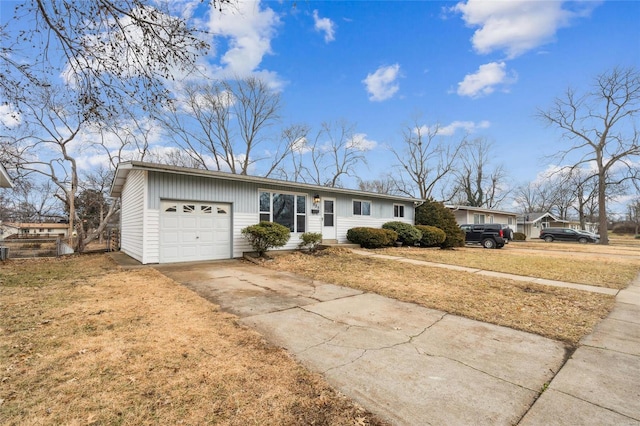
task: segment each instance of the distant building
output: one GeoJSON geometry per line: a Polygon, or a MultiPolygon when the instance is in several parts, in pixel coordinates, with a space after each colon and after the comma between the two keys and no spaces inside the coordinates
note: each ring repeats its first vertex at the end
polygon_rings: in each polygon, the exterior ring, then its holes
{"type": "MultiPolygon", "coordinates": [[[[580,222],[575,220],[563,220],[548,212],[533,212],[518,216],[517,221],[517,231],[525,234],[528,239],[535,239],[539,238],[540,230],[549,227],[556,227],[569,228],[579,230],[581,229],[580,222]]],[[[597,232],[597,224],[588,222],[585,225],[585,231],[597,232]]]]}
{"type": "Polygon", "coordinates": [[[68,224],[62,223],[25,223],[5,222],[0,224],[0,228],[3,238],[35,238],[39,237],[43,238],[62,237],[68,237],[68,224]]]}
{"type": "Polygon", "coordinates": [[[515,213],[491,209],[477,207],[453,205],[446,205],[453,213],[459,225],[468,224],[481,224],[498,223],[507,225],[515,231],[517,222],[517,214],[515,213]]]}

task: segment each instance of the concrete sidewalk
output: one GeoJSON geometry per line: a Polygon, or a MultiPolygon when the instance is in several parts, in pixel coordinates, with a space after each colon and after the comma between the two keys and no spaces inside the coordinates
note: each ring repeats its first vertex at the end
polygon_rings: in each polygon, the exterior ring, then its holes
{"type": "Polygon", "coordinates": [[[615,307],[608,317],[598,324],[592,333],[581,340],[577,349],[522,421],[521,425],[541,425],[545,424],[566,425],[640,425],[640,276],[625,290],[621,290],[616,299],[615,307]]]}
{"type": "Polygon", "coordinates": [[[274,271],[241,261],[156,265],[157,269],[241,318],[241,322],[257,330],[274,344],[284,347],[309,369],[320,373],[338,390],[394,425],[515,425],[640,425],[640,275],[628,289],[619,292],[613,312],[597,326],[593,333],[582,340],[577,350],[569,356],[562,343],[531,334],[463,318],[376,295],[274,271]]]}

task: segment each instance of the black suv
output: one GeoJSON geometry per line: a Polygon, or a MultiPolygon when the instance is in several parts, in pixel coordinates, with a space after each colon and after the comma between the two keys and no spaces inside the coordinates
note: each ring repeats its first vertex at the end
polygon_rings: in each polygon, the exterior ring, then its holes
{"type": "Polygon", "coordinates": [[[547,242],[560,241],[576,241],[580,243],[586,243],[590,242],[595,243],[598,241],[597,238],[592,235],[582,232],[578,230],[567,228],[545,228],[540,231],[539,238],[547,242]]]}
{"type": "Polygon", "coordinates": [[[507,242],[505,231],[507,226],[500,224],[464,224],[459,226],[465,231],[465,242],[468,244],[480,244],[485,248],[491,249],[495,248],[498,249],[503,247],[507,242]]]}

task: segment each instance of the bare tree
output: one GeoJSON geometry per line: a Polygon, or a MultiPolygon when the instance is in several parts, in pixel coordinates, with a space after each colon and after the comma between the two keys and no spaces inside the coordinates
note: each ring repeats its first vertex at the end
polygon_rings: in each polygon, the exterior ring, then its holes
{"type": "MultiPolygon", "coordinates": [[[[78,160],[84,151],[96,146],[96,142],[88,140],[89,133],[98,139],[106,133],[102,125],[112,122],[130,108],[143,113],[165,104],[167,99],[165,82],[177,73],[184,73],[194,69],[195,58],[207,47],[195,29],[189,26],[185,20],[169,14],[170,3],[152,3],[146,0],[107,0],[83,2],[28,0],[16,6],[14,18],[0,29],[0,93],[13,112],[15,125],[0,134],[0,141],[10,162],[21,175],[40,176],[56,185],[56,194],[69,213],[70,232],[74,229],[77,218],[75,207],[80,186],[78,160]],[[21,26],[11,26],[19,21],[21,26]]],[[[123,137],[120,151],[113,154],[107,143],[103,144],[104,151],[109,153],[112,166],[124,151],[125,144],[133,143],[130,135],[123,137]]],[[[93,233],[77,241],[79,250],[97,234],[93,233]]],[[[111,203],[112,209],[104,215],[104,225],[117,209],[117,203],[111,203]]],[[[229,0],[212,0],[217,5],[227,4],[229,0]]]]}
{"type": "Polygon", "coordinates": [[[305,124],[297,124],[287,127],[282,134],[282,138],[288,148],[288,160],[280,163],[277,174],[291,180],[330,187],[339,187],[343,186],[342,177],[355,177],[357,165],[366,164],[366,159],[364,153],[370,149],[370,145],[363,135],[355,132],[356,126],[344,119],[333,121],[326,121],[321,124],[320,128],[312,137],[312,128],[305,124]]]}
{"type": "Polygon", "coordinates": [[[396,186],[396,182],[394,178],[390,173],[377,179],[369,180],[359,180],[358,185],[358,189],[369,192],[373,192],[383,194],[391,194],[398,195],[398,190],[396,186]]]}
{"type": "Polygon", "coordinates": [[[524,213],[551,212],[556,201],[556,196],[555,187],[550,179],[542,179],[537,181],[531,182],[518,186],[515,191],[514,201],[520,206],[519,210],[524,213]]]}
{"type": "Polygon", "coordinates": [[[193,84],[185,86],[183,92],[168,113],[157,117],[165,126],[167,135],[201,168],[227,171],[237,174],[247,174],[252,167],[268,163],[261,171],[262,175],[269,176],[291,152],[286,140],[284,145],[278,143],[264,144],[269,139],[268,128],[278,122],[281,105],[280,95],[271,89],[266,82],[257,77],[251,76],[244,79],[217,81],[206,84],[193,84]]]}
{"type": "Polygon", "coordinates": [[[452,171],[457,160],[460,152],[467,143],[465,138],[459,141],[450,143],[450,140],[444,140],[439,125],[431,126],[420,125],[416,119],[414,122],[403,130],[403,145],[401,149],[392,148],[391,150],[399,164],[401,171],[400,175],[396,178],[396,185],[400,193],[411,196],[417,196],[422,199],[430,199],[435,188],[445,180],[452,171]]]}
{"type": "MultiPolygon", "coordinates": [[[[196,57],[209,48],[197,30],[180,17],[172,16],[169,2],[153,2],[146,0],[104,0],[98,1],[28,0],[16,5],[13,22],[21,22],[20,28],[13,29],[10,22],[0,30],[0,61],[3,71],[0,81],[0,90],[27,94],[42,84],[42,74],[61,75],[68,82],[79,100],[88,106],[87,111],[96,116],[117,113],[120,100],[134,96],[148,108],[152,108],[167,98],[164,81],[171,78],[176,72],[185,73],[193,70],[196,57]]],[[[232,0],[211,0],[207,2],[217,7],[229,4],[232,0]]]]}
{"type": "Polygon", "coordinates": [[[556,99],[554,105],[548,110],[539,110],[539,116],[549,124],[563,131],[563,137],[569,141],[570,146],[555,155],[563,162],[573,156],[575,160],[573,167],[579,167],[584,164],[594,163],[597,171],[600,244],[608,244],[607,217],[607,191],[613,185],[629,180],[640,180],[640,170],[635,162],[640,156],[640,131],[635,122],[637,116],[640,111],[640,72],[633,68],[628,69],[616,68],[598,76],[595,80],[594,89],[580,96],[574,89],[568,89],[564,96],[556,99]]]}
{"type": "Polygon", "coordinates": [[[454,172],[455,177],[454,190],[461,202],[459,204],[477,207],[496,208],[506,197],[508,193],[505,189],[506,183],[506,172],[501,164],[491,165],[492,154],[491,145],[485,138],[477,138],[464,146],[460,153],[460,164],[454,172]]]}

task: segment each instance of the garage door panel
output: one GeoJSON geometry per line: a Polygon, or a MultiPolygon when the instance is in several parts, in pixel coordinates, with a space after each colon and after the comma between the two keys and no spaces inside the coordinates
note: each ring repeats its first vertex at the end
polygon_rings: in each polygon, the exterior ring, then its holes
{"type": "Polygon", "coordinates": [[[160,262],[173,262],[203,260],[226,259],[231,257],[231,204],[186,202],[168,202],[163,202],[163,207],[161,215],[161,237],[160,262]]]}

